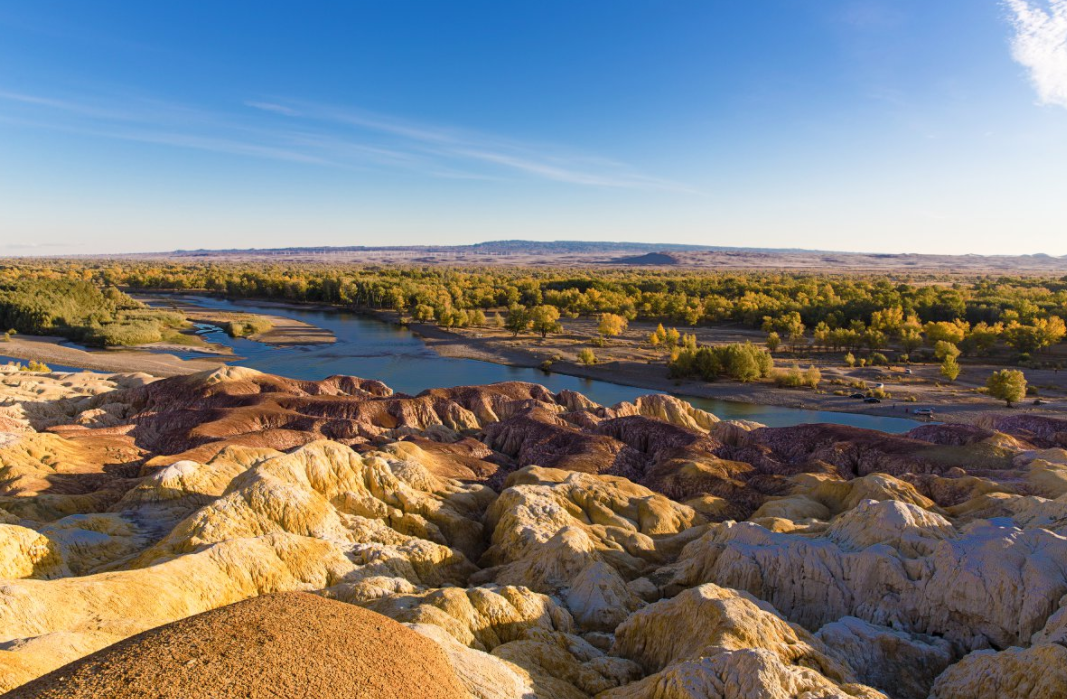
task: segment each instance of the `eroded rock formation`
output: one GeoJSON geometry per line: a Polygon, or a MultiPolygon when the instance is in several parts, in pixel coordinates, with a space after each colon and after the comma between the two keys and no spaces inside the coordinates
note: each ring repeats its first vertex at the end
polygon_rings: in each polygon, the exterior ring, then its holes
{"type": "MultiPolygon", "coordinates": [[[[212,373],[155,381],[148,377],[0,372],[0,691],[26,685],[18,696],[71,696],[89,666],[106,682],[135,639],[163,637],[195,615],[280,592],[312,592],[346,609],[355,604],[407,626],[405,638],[428,644],[460,695],[488,699],[672,699],[778,697],[1067,697],[1067,458],[1056,422],[1003,418],[978,428],[923,426],[902,437],[825,424],[772,429],[748,423],[725,423],[672,397],[654,396],[602,407],[579,395],[521,383],[433,390],[416,396],[396,395],[380,382],[344,377],[307,383],[229,367],[212,373]],[[24,684],[88,655],[85,661],[34,684],[24,684]]],[[[257,612],[267,626],[285,611],[265,603],[257,612]]],[[[172,643],[200,642],[180,633],[172,643]]]]}

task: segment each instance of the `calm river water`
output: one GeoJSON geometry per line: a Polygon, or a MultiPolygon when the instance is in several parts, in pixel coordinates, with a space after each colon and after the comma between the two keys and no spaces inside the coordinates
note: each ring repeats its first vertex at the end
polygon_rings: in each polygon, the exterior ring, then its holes
{"type": "MultiPolygon", "coordinates": [[[[599,403],[609,405],[653,392],[649,390],[612,383],[468,359],[442,357],[406,328],[364,316],[337,310],[298,309],[246,301],[230,301],[210,296],[141,297],[152,305],[164,305],[169,301],[194,304],[198,306],[289,317],[330,330],[338,338],[334,344],[303,345],[276,347],[248,340],[231,338],[218,329],[205,328],[205,339],[231,347],[239,357],[233,363],[292,378],[316,380],[339,374],[382,380],[395,391],[414,395],[428,388],[519,381],[538,383],[555,392],[567,389],[580,392],[599,403]]],[[[694,405],[725,419],[754,420],[770,426],[784,426],[806,423],[835,423],[899,433],[916,427],[919,423],[908,419],[758,405],[678,395],[694,405]]],[[[205,356],[195,352],[171,352],[186,359],[205,356]]]]}

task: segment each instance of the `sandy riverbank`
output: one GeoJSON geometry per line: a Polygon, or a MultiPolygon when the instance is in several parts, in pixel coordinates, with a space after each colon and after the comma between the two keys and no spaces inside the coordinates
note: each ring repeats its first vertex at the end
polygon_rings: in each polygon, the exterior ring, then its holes
{"type": "MultiPolygon", "coordinates": [[[[187,319],[193,322],[222,326],[228,323],[256,317],[268,320],[271,325],[270,329],[264,332],[248,336],[246,339],[277,346],[308,344],[326,344],[335,342],[336,338],[331,331],[296,319],[278,315],[253,313],[206,308],[161,294],[155,295],[135,295],[136,299],[172,309],[185,315],[187,319]]],[[[185,350],[198,348],[181,348],[185,350]]]]}
{"type": "MultiPolygon", "coordinates": [[[[801,365],[815,364],[823,374],[823,391],[779,388],[768,382],[746,383],[727,381],[709,382],[668,378],[664,353],[639,348],[640,336],[650,328],[639,326],[603,348],[594,348],[601,361],[589,367],[574,360],[578,348],[591,346],[592,333],[579,322],[566,322],[563,334],[543,339],[526,335],[516,338],[500,330],[472,329],[447,330],[425,323],[411,323],[407,326],[442,356],[474,359],[516,366],[539,367],[548,359],[553,372],[695,397],[782,407],[915,419],[912,411],[921,408],[932,408],[938,421],[973,424],[986,416],[1010,410],[1002,402],[976,392],[996,366],[965,365],[957,382],[943,383],[936,365],[911,365],[909,374],[902,368],[851,368],[833,365],[827,358],[809,357],[800,360],[801,365]],[[875,405],[845,396],[834,395],[834,390],[854,392],[848,385],[883,384],[892,397],[875,405]]],[[[1040,386],[1045,405],[1035,406],[1031,396],[1010,411],[1067,418],[1066,375],[1050,370],[1026,370],[1031,385],[1040,386]]],[[[733,328],[701,329],[701,342],[735,342],[762,337],[753,331],[733,328]]],[[[777,356],[778,366],[791,366],[792,360],[787,356],[777,356]]],[[[395,315],[381,314],[382,319],[396,321],[395,315]]]]}
{"type": "MultiPolygon", "coordinates": [[[[988,415],[1006,412],[1004,404],[978,392],[990,372],[1001,367],[965,364],[957,382],[943,384],[936,365],[911,365],[909,374],[902,368],[850,368],[840,365],[840,358],[820,354],[799,359],[803,367],[813,362],[823,373],[823,391],[780,389],[770,383],[708,382],[668,378],[665,353],[650,348],[642,341],[652,326],[636,323],[622,336],[594,349],[599,361],[590,367],[575,360],[578,350],[593,346],[595,322],[589,319],[565,320],[564,332],[544,339],[526,334],[515,338],[510,332],[489,328],[446,329],[430,324],[412,322],[404,324],[440,355],[514,366],[537,367],[550,360],[552,372],[687,396],[780,407],[906,418],[912,418],[915,408],[933,408],[938,421],[974,424],[988,415]],[[883,384],[892,397],[876,405],[833,393],[855,391],[855,386],[883,384]]],[[[183,360],[170,354],[141,351],[116,351],[88,352],[58,345],[59,339],[18,337],[12,342],[0,346],[0,354],[107,372],[141,371],[160,376],[186,374],[221,366],[221,362],[211,357],[183,360]]],[[[1011,411],[1067,418],[1067,374],[1046,370],[1026,370],[1030,383],[1040,388],[1045,405],[1034,406],[1032,396],[1011,411]]],[[[763,334],[742,327],[695,328],[700,343],[759,341],[763,334]]],[[[330,332],[280,314],[270,316],[280,330],[291,332],[290,337],[335,339],[330,332]]],[[[343,310],[329,305],[262,302],[272,308],[306,310],[343,310]]],[[[400,323],[402,319],[394,312],[358,311],[385,322],[400,323]]],[[[186,312],[209,314],[211,310],[182,303],[186,312]]],[[[779,367],[792,365],[791,355],[776,356],[779,367]]]]}
{"type": "Polygon", "coordinates": [[[222,361],[209,356],[190,360],[184,360],[167,353],[142,350],[112,350],[88,351],[60,345],[62,338],[50,337],[17,336],[9,342],[0,343],[0,355],[26,360],[35,360],[43,363],[75,367],[105,373],[135,373],[140,372],[162,377],[184,375],[217,368],[224,365],[222,361]]]}
{"type": "MultiPolygon", "coordinates": [[[[504,365],[537,368],[550,359],[552,372],[686,396],[771,406],[914,419],[913,411],[918,408],[933,408],[938,421],[973,424],[986,416],[1009,411],[1003,403],[976,392],[991,371],[1004,367],[964,364],[960,378],[952,384],[942,383],[937,365],[911,365],[911,374],[904,375],[903,366],[890,369],[839,367],[839,357],[814,355],[799,359],[803,366],[813,363],[820,368],[824,378],[823,391],[781,389],[768,382],[746,384],[728,381],[709,382],[671,379],[667,375],[665,353],[647,348],[643,341],[655,324],[634,322],[626,333],[595,350],[600,362],[589,367],[575,360],[578,349],[591,346],[596,324],[594,319],[563,320],[564,332],[543,339],[526,333],[515,338],[510,332],[488,328],[445,329],[433,324],[403,321],[396,312],[367,309],[346,309],[322,303],[307,304],[279,301],[253,301],[257,305],[280,309],[345,311],[363,314],[385,322],[404,325],[442,356],[491,362],[504,365]],[[870,384],[883,383],[893,397],[879,404],[868,404],[833,392],[859,382],[870,384]]],[[[1030,384],[1041,387],[1045,405],[1033,406],[1031,396],[1010,411],[1067,418],[1067,373],[1048,370],[1026,370],[1030,384]]],[[[765,334],[749,328],[728,326],[687,329],[703,344],[750,341],[760,345],[765,334]]],[[[794,359],[785,353],[775,356],[778,366],[790,366],[794,359]]]]}

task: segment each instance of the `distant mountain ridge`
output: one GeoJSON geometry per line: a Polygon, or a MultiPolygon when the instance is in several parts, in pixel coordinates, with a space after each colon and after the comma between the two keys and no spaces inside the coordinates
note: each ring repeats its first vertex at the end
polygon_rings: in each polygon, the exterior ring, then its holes
{"type": "Polygon", "coordinates": [[[638,253],[668,251],[690,252],[717,251],[769,252],[776,253],[827,252],[793,248],[767,248],[720,246],[667,243],[637,243],[629,242],[501,240],[462,245],[334,246],[299,246],[277,248],[181,249],[164,253],[143,253],[185,256],[239,254],[321,254],[371,252],[404,252],[501,254],[571,253],[576,254],[621,253],[638,253]]]}
{"type": "Polygon", "coordinates": [[[824,251],[789,248],[736,247],[688,244],[629,242],[500,240],[461,245],[299,246],[275,248],[178,250],[171,252],[133,253],[113,255],[82,255],[90,258],[197,261],[317,263],[480,267],[484,266],[601,268],[606,267],[697,269],[722,271],[739,270],[778,270],[788,272],[832,272],[954,274],[1012,274],[1017,273],[1067,275],[1067,256],[1058,257],[1045,254],[1006,255],[891,253],[824,251]]]}

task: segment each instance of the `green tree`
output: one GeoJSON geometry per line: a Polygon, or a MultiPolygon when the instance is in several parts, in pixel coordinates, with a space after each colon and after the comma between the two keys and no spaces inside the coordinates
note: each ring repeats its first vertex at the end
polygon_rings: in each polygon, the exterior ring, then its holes
{"type": "Polygon", "coordinates": [[[1045,319],[1035,319],[1032,325],[1023,325],[1016,321],[1011,322],[1003,331],[1003,335],[1007,343],[1020,352],[1034,352],[1052,345],[1062,340],[1067,331],[1063,320],[1055,315],[1045,319]]]}
{"type": "Polygon", "coordinates": [[[1003,369],[992,374],[987,382],[987,388],[990,396],[1006,401],[1007,407],[1011,408],[1013,403],[1021,400],[1026,396],[1027,382],[1022,371],[1010,369],[1003,369]]]}
{"type": "Polygon", "coordinates": [[[709,382],[720,376],[725,376],[745,383],[770,376],[773,368],[773,359],[768,351],[746,342],[745,344],[733,344],[716,347],[691,347],[675,348],[667,368],[671,377],[697,376],[709,382]]]}
{"type": "Polygon", "coordinates": [[[716,350],[721,351],[721,363],[725,374],[729,377],[742,382],[750,382],[769,375],[773,362],[768,353],[746,342],[745,344],[732,344],[716,350]]]}
{"type": "Polygon", "coordinates": [[[856,358],[852,352],[848,352],[844,357],[844,361],[846,365],[850,368],[856,366],[856,358]]]}
{"type": "Polygon", "coordinates": [[[956,345],[963,341],[967,331],[969,330],[969,324],[965,321],[957,320],[953,322],[940,321],[942,322],[929,322],[924,327],[927,342],[931,345],[936,345],[937,342],[944,341],[956,345]]]}
{"type": "Polygon", "coordinates": [[[940,340],[935,344],[934,355],[936,359],[943,360],[948,357],[955,359],[960,355],[960,350],[955,344],[942,340],[940,340]]]}
{"type": "Polygon", "coordinates": [[[619,335],[627,329],[628,325],[628,320],[624,317],[616,314],[608,313],[604,313],[600,315],[598,326],[598,334],[604,337],[614,337],[619,335]]]}
{"type": "Polygon", "coordinates": [[[531,313],[527,308],[519,304],[514,304],[509,307],[504,323],[504,327],[516,336],[520,333],[526,331],[530,325],[531,321],[531,313]]]}
{"type": "Polygon", "coordinates": [[[906,353],[910,354],[920,347],[923,343],[923,339],[920,331],[911,328],[903,330],[900,341],[902,347],[906,353]]]}
{"type": "Polygon", "coordinates": [[[532,309],[530,313],[530,322],[533,330],[538,333],[544,338],[550,333],[558,333],[563,329],[559,322],[560,312],[558,308],[548,305],[539,305],[532,309]]]}
{"type": "Polygon", "coordinates": [[[886,346],[888,339],[884,332],[874,329],[869,328],[863,335],[863,343],[872,351],[880,349],[886,346]]]}
{"type": "Polygon", "coordinates": [[[1004,330],[1003,335],[1007,344],[1021,353],[1031,353],[1036,351],[1042,347],[1043,340],[1041,332],[1034,326],[1021,324],[1016,321],[1012,321],[1004,330]]]}
{"type": "Polygon", "coordinates": [[[412,318],[419,322],[429,322],[434,320],[436,314],[433,306],[426,304],[419,304],[414,309],[412,313],[412,318]]]}
{"type": "Polygon", "coordinates": [[[799,313],[794,312],[785,318],[782,328],[785,332],[791,348],[794,353],[798,351],[799,345],[803,343],[804,338],[805,326],[802,321],[799,313]]]}
{"type": "Polygon", "coordinates": [[[940,369],[940,374],[950,381],[955,381],[960,372],[960,367],[954,356],[946,355],[943,360],[940,369]]]}
{"type": "Polygon", "coordinates": [[[778,349],[781,343],[781,337],[776,331],[772,331],[767,334],[766,345],[769,351],[774,352],[778,349]]]}
{"type": "Polygon", "coordinates": [[[1067,334],[1067,325],[1059,316],[1051,316],[1046,319],[1035,319],[1034,325],[1040,335],[1042,343],[1042,347],[1048,347],[1061,341],[1067,334]]]}
{"type": "Polygon", "coordinates": [[[969,354],[986,355],[994,347],[1004,328],[1002,324],[998,323],[990,325],[985,322],[980,322],[973,327],[965,339],[961,348],[969,354]]]}
{"type": "Polygon", "coordinates": [[[826,321],[820,321],[815,328],[813,332],[813,344],[816,348],[825,349],[829,347],[832,343],[832,330],[826,321]]]}
{"type": "Polygon", "coordinates": [[[872,312],[871,317],[870,328],[894,336],[900,333],[905,321],[904,312],[900,307],[894,307],[872,312]]]}

